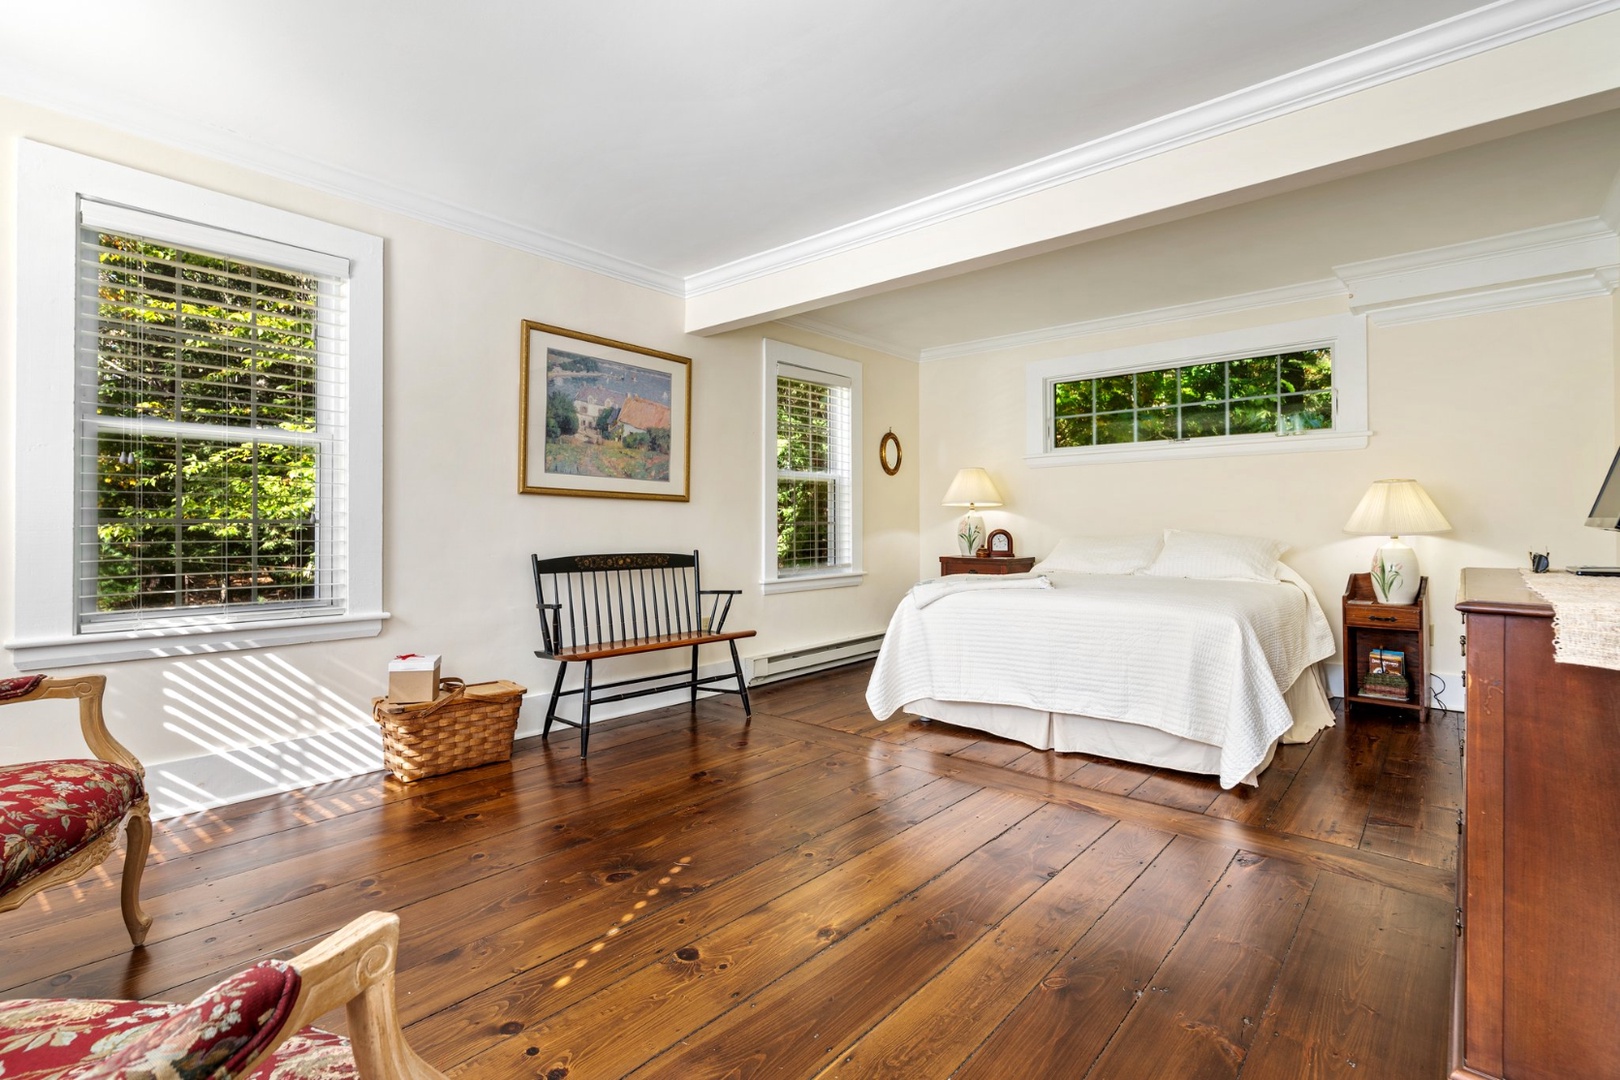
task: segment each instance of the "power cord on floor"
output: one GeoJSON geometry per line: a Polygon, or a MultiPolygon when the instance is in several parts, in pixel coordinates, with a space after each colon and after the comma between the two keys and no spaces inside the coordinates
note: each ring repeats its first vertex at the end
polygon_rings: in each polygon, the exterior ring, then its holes
{"type": "Polygon", "coordinates": [[[1430,672],[1431,683],[1430,694],[1433,707],[1443,711],[1448,711],[1442,695],[1447,689],[1445,681],[1439,674],[1430,672]],[[1433,687],[1432,682],[1439,682],[1438,690],[1433,687]]]}

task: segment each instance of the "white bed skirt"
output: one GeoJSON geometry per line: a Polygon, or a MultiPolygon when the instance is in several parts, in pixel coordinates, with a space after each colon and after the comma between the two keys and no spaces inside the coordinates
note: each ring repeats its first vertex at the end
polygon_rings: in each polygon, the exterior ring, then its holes
{"type": "MultiPolygon", "coordinates": [[[[935,700],[924,698],[902,706],[906,713],[981,731],[1024,743],[1036,749],[1086,754],[1194,773],[1220,775],[1221,748],[1136,724],[1071,714],[1043,712],[1018,706],[935,700]]],[[[1295,723],[1279,740],[1286,743],[1304,743],[1336,722],[1326,691],[1325,675],[1320,663],[1309,666],[1283,696],[1295,723]]],[[[1275,755],[1275,742],[1260,763],[1241,782],[1253,786],[1275,755]]]]}

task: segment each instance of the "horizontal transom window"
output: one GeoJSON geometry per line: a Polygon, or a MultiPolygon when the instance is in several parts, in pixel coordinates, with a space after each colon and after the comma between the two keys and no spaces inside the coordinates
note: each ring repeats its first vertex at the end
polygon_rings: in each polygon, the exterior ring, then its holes
{"type": "Polygon", "coordinates": [[[1209,362],[1091,378],[1059,381],[1052,384],[1053,446],[1060,448],[1161,440],[1181,440],[1232,435],[1298,432],[1333,428],[1332,349],[1320,348],[1281,354],[1209,362]]]}
{"type": "Polygon", "coordinates": [[[1331,316],[1251,327],[1088,354],[1036,361],[1026,365],[1027,438],[1026,463],[1038,466],[1362,448],[1368,445],[1366,323],[1361,316],[1331,316]]]}

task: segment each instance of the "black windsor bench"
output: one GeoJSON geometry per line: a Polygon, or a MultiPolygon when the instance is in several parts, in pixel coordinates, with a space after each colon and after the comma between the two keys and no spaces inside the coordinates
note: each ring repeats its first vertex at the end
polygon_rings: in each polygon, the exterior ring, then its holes
{"type": "Polygon", "coordinates": [[[580,729],[580,757],[586,756],[592,705],[687,688],[695,704],[699,687],[734,680],[735,687],[711,686],[714,691],[741,695],[745,716],[751,716],[751,706],[735,640],[756,635],[756,630],[723,630],[732,600],[741,590],[702,589],[697,551],[689,555],[677,553],[594,554],[531,559],[544,646],[534,655],[559,663],[541,737],[546,738],[554,721],[580,729]],[[636,677],[598,685],[593,683],[593,664],[600,659],[679,648],[691,648],[690,669],[636,677]],[[734,673],[698,678],[698,656],[701,645],[727,642],[734,673]],[[560,698],[581,695],[580,721],[576,723],[556,715],[560,698]],[[565,691],[563,685],[569,663],[584,663],[583,686],[565,691]],[[599,691],[656,683],[604,696],[599,691]]]}

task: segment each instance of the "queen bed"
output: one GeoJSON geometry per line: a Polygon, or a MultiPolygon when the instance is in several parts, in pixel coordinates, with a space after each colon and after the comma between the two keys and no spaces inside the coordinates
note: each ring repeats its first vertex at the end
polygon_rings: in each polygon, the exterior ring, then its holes
{"type": "Polygon", "coordinates": [[[867,703],[880,720],[902,712],[988,732],[1042,749],[1082,753],[1217,776],[1223,788],[1251,782],[1270,761],[1278,741],[1306,741],[1334,722],[1319,664],[1335,652],[1328,622],[1308,584],[1275,558],[1281,546],[1272,541],[1170,531],[1162,537],[1067,541],[1030,575],[952,577],[918,584],[901,602],[893,616],[868,687],[867,703]]]}

